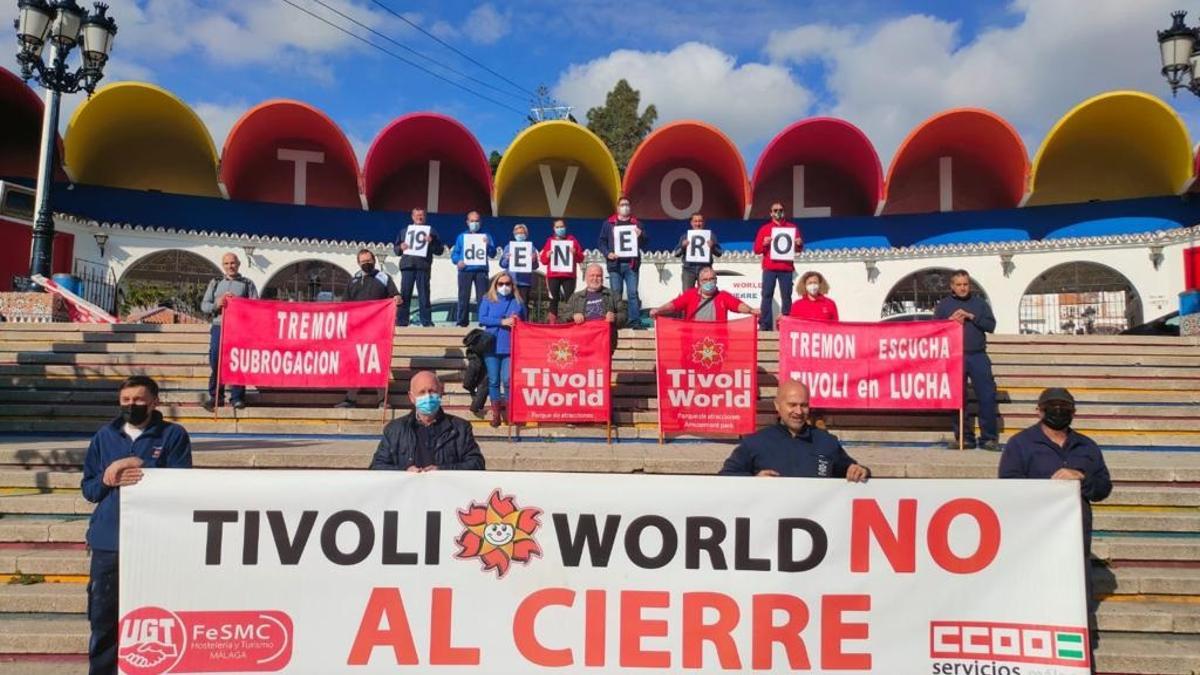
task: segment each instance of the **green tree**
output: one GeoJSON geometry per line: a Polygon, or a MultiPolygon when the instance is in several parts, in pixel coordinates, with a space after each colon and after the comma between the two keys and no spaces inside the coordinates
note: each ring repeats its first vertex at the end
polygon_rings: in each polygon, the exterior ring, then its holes
{"type": "Polygon", "coordinates": [[[626,80],[621,78],[607,95],[604,106],[592,108],[587,111],[587,127],[604,141],[612,153],[620,171],[624,172],[636,148],[650,131],[657,119],[658,114],[655,105],[649,104],[639,116],[638,110],[640,106],[640,92],[632,88],[626,80]]]}
{"type": "Polygon", "coordinates": [[[489,162],[493,176],[494,176],[502,159],[501,153],[495,150],[492,150],[489,156],[489,162]]]}

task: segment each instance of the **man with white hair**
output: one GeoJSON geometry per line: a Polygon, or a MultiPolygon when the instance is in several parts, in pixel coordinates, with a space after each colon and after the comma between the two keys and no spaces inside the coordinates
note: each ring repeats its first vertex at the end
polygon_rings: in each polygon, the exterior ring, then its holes
{"type": "MultiPolygon", "coordinates": [[[[230,297],[255,299],[259,297],[254,282],[240,275],[240,259],[235,253],[229,252],[222,256],[223,277],[211,280],[207,287],[201,303],[201,310],[211,315],[209,362],[211,370],[208,385],[208,399],[203,404],[206,410],[212,412],[216,407],[224,406],[224,386],[218,388],[217,383],[219,367],[219,350],[221,341],[222,315],[230,297]]],[[[234,409],[244,409],[246,404],[244,400],[245,386],[230,386],[230,403],[234,409]]]]}
{"type": "Polygon", "coordinates": [[[468,421],[444,412],[440,403],[445,388],[434,371],[425,370],[417,373],[410,379],[408,397],[414,408],[413,412],[394,420],[385,426],[382,437],[369,469],[429,472],[439,470],[485,470],[485,460],[468,421]]]}

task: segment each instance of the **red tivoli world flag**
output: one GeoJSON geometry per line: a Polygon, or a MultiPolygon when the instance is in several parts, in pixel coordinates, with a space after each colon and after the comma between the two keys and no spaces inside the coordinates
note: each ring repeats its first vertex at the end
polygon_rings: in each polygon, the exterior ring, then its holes
{"type": "Polygon", "coordinates": [[[510,418],[514,423],[533,422],[552,424],[593,423],[608,423],[611,418],[611,341],[610,324],[604,321],[593,321],[577,324],[541,325],[518,320],[513,327],[511,365],[510,418]]]}
{"type": "Polygon", "coordinates": [[[754,433],[757,399],[757,321],[754,316],[725,322],[699,322],[660,318],[655,322],[657,385],[660,429],[665,433],[729,434],[754,433]]]}

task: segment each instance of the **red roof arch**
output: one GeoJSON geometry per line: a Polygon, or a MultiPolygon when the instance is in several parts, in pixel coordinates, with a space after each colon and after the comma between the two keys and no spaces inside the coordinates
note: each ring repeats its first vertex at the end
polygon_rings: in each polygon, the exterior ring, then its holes
{"type": "MultiPolygon", "coordinates": [[[[668,172],[678,168],[695,171],[700,177],[704,192],[700,208],[709,219],[742,219],[749,199],[749,191],[744,161],[736,145],[716,127],[696,120],[682,120],[667,124],[651,132],[636,149],[625,172],[621,190],[632,200],[635,214],[644,219],[673,218],[663,208],[661,190],[662,183],[668,172]]],[[[672,182],[671,203],[678,209],[693,202],[691,188],[686,180],[672,182]]]]}
{"type": "MultiPolygon", "coordinates": [[[[40,152],[40,142],[44,103],[35,91],[18,75],[0,66],[0,118],[5,121],[0,127],[0,178],[7,177],[36,179],[40,152]]],[[[58,179],[66,178],[62,168],[63,147],[61,136],[56,137],[58,151],[54,159],[54,171],[58,179]]]]}
{"type": "Polygon", "coordinates": [[[372,210],[405,211],[419,206],[442,212],[488,211],[492,192],[492,175],[490,165],[478,140],[462,123],[448,116],[431,112],[418,112],[399,116],[377,135],[366,155],[363,172],[363,187],[368,205],[372,210]],[[436,199],[431,199],[431,161],[439,162],[436,174],[437,184],[436,199]]]}

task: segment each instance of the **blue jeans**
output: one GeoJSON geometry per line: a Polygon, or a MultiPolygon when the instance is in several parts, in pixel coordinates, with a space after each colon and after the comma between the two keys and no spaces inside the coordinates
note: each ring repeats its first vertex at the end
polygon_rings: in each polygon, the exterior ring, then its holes
{"type": "MultiPolygon", "coordinates": [[[[998,440],[998,414],[996,390],[990,359],[984,351],[964,353],[964,393],[969,378],[978,402],[980,435],[978,439],[982,442],[998,440]]],[[[968,413],[965,417],[966,429],[961,431],[964,444],[969,447],[975,445],[974,416],[968,413]]],[[[957,415],[953,422],[955,437],[959,437],[960,432],[957,415]]]]}
{"type": "Polygon", "coordinates": [[[781,305],[781,317],[789,314],[792,302],[792,288],[794,277],[794,272],[779,272],[767,270],[762,271],[761,312],[759,326],[762,331],[771,331],[775,330],[773,319],[773,308],[772,303],[775,292],[775,286],[778,285],[781,305]]]}
{"type": "Polygon", "coordinates": [[[489,277],[487,270],[466,268],[458,271],[458,294],[456,310],[456,322],[458,326],[465,327],[469,325],[469,314],[472,285],[475,290],[476,303],[479,303],[488,290],[489,277]]]}
{"type": "MultiPolygon", "coordinates": [[[[217,390],[217,381],[221,334],[221,324],[213,324],[210,330],[210,339],[209,362],[211,370],[208,385],[208,391],[214,402],[220,406],[224,401],[224,386],[220,386],[220,391],[217,390]]],[[[230,387],[230,402],[244,401],[245,386],[234,385],[230,387]]]]}
{"type": "Polygon", "coordinates": [[[506,402],[510,386],[510,354],[497,354],[493,353],[484,357],[485,364],[488,376],[488,388],[490,400],[493,404],[502,404],[506,402]],[[503,386],[503,394],[500,392],[503,386]]]}
{"type": "Polygon", "coordinates": [[[623,261],[616,264],[615,269],[610,266],[608,271],[609,279],[609,285],[615,300],[619,301],[623,293],[627,291],[627,324],[631,327],[641,326],[640,305],[640,299],[638,294],[639,278],[639,268],[634,267],[630,262],[623,261]]]}
{"type": "Polygon", "coordinates": [[[433,325],[431,314],[430,283],[431,271],[426,269],[402,269],[401,274],[401,286],[400,290],[402,301],[398,314],[397,325],[402,326],[408,326],[410,322],[411,304],[414,288],[419,295],[418,305],[419,309],[418,314],[420,325],[429,327],[433,325]]]}
{"type": "Polygon", "coordinates": [[[91,555],[89,580],[87,586],[87,613],[91,630],[88,650],[90,675],[111,675],[117,672],[117,654],[119,609],[118,604],[119,597],[118,552],[92,550],[91,555]]]}

